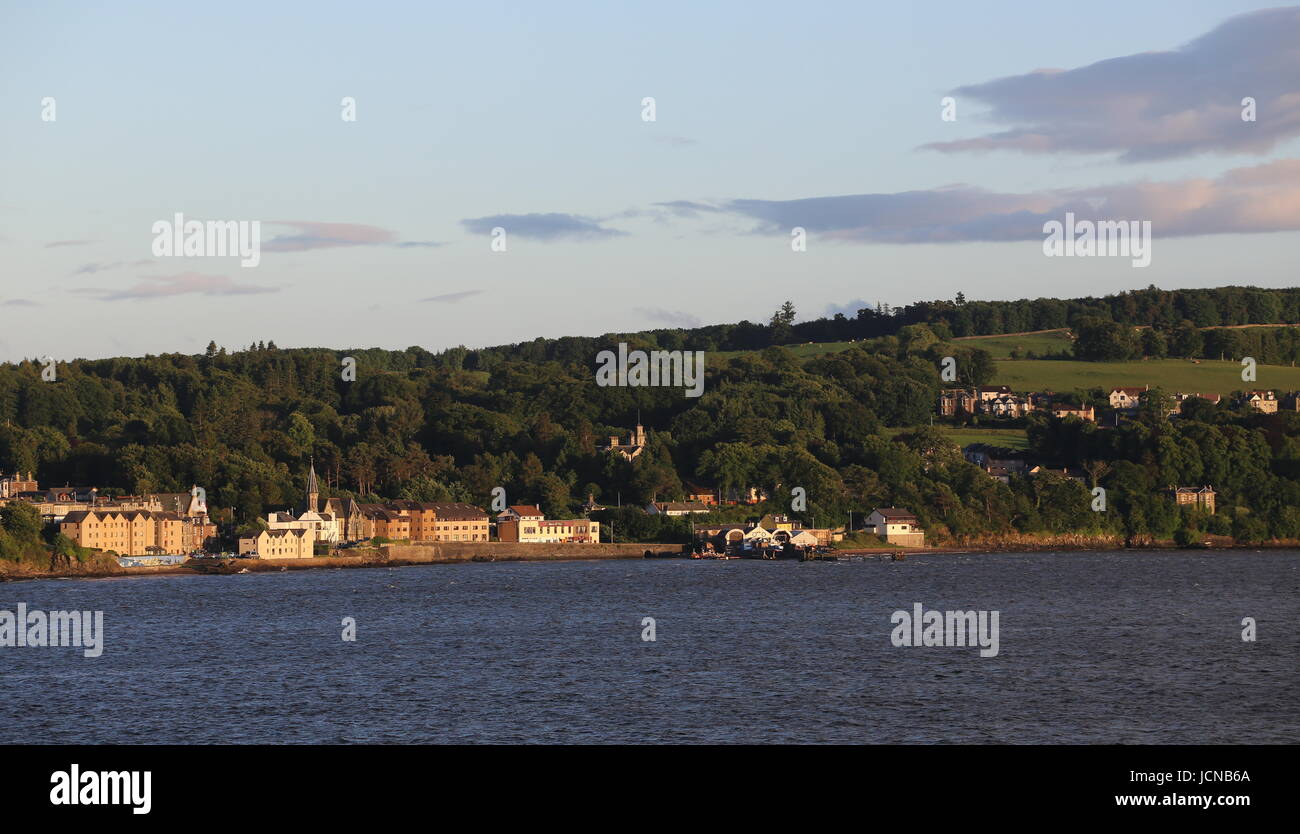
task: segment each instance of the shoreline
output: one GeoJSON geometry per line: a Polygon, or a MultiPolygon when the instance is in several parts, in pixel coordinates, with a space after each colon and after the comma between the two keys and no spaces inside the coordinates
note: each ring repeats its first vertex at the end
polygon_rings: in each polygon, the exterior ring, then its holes
{"type": "MultiPolygon", "coordinates": [[[[612,545],[522,545],[546,552],[520,552],[516,543],[504,550],[496,543],[452,543],[446,544],[388,545],[353,556],[327,556],[304,559],[192,559],[180,565],[98,568],[36,571],[13,574],[0,571],[0,583],[55,579],[95,579],[160,576],[234,575],[248,573],[274,573],[309,570],[407,567],[423,565],[498,562],[560,562],[614,559],[678,558],[692,561],[681,545],[661,543],[639,543],[612,545]]],[[[1182,547],[1169,543],[1126,545],[1104,542],[1037,543],[1019,542],[957,544],[918,548],[860,548],[835,551],[832,556],[872,556],[967,555],[1005,553],[1084,552],[1111,550],[1139,554],[1149,552],[1256,551],[1300,548],[1300,543],[1283,541],[1258,544],[1220,544],[1198,547],[1182,547]]]]}

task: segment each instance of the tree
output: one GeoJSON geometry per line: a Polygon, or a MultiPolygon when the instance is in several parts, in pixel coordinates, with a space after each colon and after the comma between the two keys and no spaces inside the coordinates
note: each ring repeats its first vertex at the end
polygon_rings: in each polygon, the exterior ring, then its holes
{"type": "Polygon", "coordinates": [[[1076,358],[1093,361],[1116,361],[1134,358],[1139,351],[1132,327],[1092,317],[1086,317],[1081,319],[1076,329],[1077,337],[1073,347],[1076,358]]]}
{"type": "Polygon", "coordinates": [[[792,326],[797,315],[792,301],[788,300],[773,314],[769,324],[771,335],[771,343],[777,344],[789,342],[792,332],[792,326]]]}

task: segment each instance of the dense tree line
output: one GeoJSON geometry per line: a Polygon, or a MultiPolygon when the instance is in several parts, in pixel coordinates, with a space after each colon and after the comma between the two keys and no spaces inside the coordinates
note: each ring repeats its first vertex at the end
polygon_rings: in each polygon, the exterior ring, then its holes
{"type": "Polygon", "coordinates": [[[963,459],[959,449],[929,425],[940,388],[940,359],[956,355],[961,384],[996,382],[987,352],[955,342],[949,325],[909,324],[844,350],[802,360],[782,346],[707,360],[704,395],[693,399],[674,387],[601,387],[594,383],[595,353],[620,341],[647,350],[675,344],[654,334],[567,341],[557,357],[528,359],[503,350],[479,368],[462,351],[279,349],[268,343],[229,353],[213,344],[205,354],[72,361],[58,365],[56,381],[46,382],[36,362],[0,365],[0,468],[35,473],[43,485],[95,485],[108,492],[180,491],[204,485],[220,520],[245,525],[268,510],[300,505],[308,461],[313,459],[326,495],[466,501],[487,507],[494,487],[505,487],[510,503],[538,503],[550,518],[574,514],[588,496],[617,509],[607,519],[632,538],[682,535],[683,522],[642,520],[631,507],[683,497],[686,479],[730,488],[757,487],[772,497],[763,507],[728,509],[720,518],[790,510],[790,489],[807,490],[803,520],[835,525],[876,506],[909,506],[936,537],[1049,532],[1106,532],[1135,535],[1225,531],[1252,540],[1274,535],[1300,537],[1300,426],[1295,415],[1258,415],[1198,402],[1181,421],[1167,421],[1154,397],[1149,412],[1114,429],[1030,417],[1032,453],[1041,460],[1088,470],[1088,484],[1051,474],[1000,483],[963,459]],[[1203,483],[1219,488],[1221,513],[1209,519],[1175,508],[1165,488],[1203,483]],[[649,431],[649,448],[631,462],[600,448],[612,434],[626,439],[639,418],[649,431]],[[1108,513],[1091,511],[1091,486],[1112,490],[1108,513]]]}
{"type": "Polygon", "coordinates": [[[1151,327],[1168,334],[1183,328],[1228,327],[1252,324],[1300,324],[1300,288],[1274,289],[1247,287],[1165,290],[1152,287],[1109,296],[1068,299],[1045,298],[1004,301],[970,301],[959,292],[955,299],[918,302],[893,309],[886,303],[860,308],[851,317],[842,313],[795,323],[793,306],[787,304],[766,324],[745,321],[683,329],[659,329],[630,334],[546,339],[476,350],[460,347],[439,353],[437,362],[447,367],[489,371],[505,360],[581,362],[609,343],[634,339],[671,350],[743,351],[796,343],[865,340],[899,333],[905,326],[923,324],[942,338],[987,335],[1077,327],[1085,319],[1097,319],[1137,327],[1151,327]]]}
{"type": "Polygon", "coordinates": [[[1139,327],[1094,317],[1083,317],[1076,326],[1073,354],[1075,358],[1098,361],[1119,361],[1145,358],[1193,358],[1237,360],[1248,355],[1263,364],[1294,364],[1300,360],[1300,327],[1222,327],[1200,328],[1187,319],[1172,327],[1139,327]]]}

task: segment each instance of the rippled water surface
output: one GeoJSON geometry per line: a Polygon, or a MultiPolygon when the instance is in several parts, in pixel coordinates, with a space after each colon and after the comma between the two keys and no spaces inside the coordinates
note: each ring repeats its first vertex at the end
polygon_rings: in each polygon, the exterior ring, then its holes
{"type": "Polygon", "coordinates": [[[0,647],[0,742],[69,743],[381,742],[820,742],[1201,743],[1300,742],[1300,552],[925,555],[900,563],[697,562],[672,560],[476,564],[236,575],[21,582],[0,586],[0,609],[103,610],[106,636],[103,656],[85,659],[76,648],[0,647]],[[890,614],[919,602],[928,608],[1000,611],[1000,653],[983,659],[974,648],[897,648],[890,644],[890,614]],[[1242,617],[1257,619],[1258,641],[1242,642],[1242,617]],[[342,641],[342,618],[356,618],[357,641],[342,641]],[[643,642],[641,620],[655,617],[657,641],[643,642]]]}

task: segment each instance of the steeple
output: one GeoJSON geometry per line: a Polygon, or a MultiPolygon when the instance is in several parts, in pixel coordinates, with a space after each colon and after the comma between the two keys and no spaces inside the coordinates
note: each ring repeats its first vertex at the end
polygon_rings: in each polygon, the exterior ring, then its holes
{"type": "Polygon", "coordinates": [[[307,497],[306,512],[316,512],[318,507],[319,491],[317,476],[314,469],[314,457],[311,461],[308,481],[307,486],[307,497]]]}

